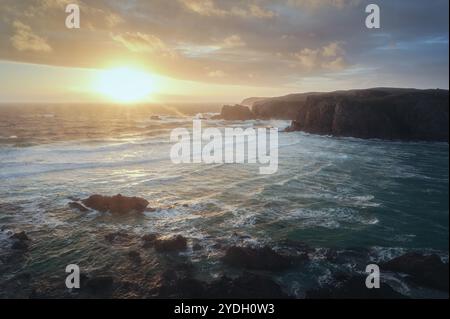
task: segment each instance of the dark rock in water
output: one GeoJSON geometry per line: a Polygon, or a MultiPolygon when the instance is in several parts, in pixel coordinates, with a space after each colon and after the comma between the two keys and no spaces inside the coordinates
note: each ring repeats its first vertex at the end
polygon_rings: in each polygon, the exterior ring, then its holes
{"type": "Polygon", "coordinates": [[[158,238],[158,235],[156,234],[147,234],[142,237],[143,244],[142,247],[144,248],[148,248],[153,247],[155,242],[158,238]]]}
{"type": "Polygon", "coordinates": [[[181,251],[186,250],[187,246],[187,240],[183,236],[179,235],[176,236],[171,238],[165,239],[159,238],[154,241],[154,246],[156,251],[163,252],[181,251]]]}
{"type": "Polygon", "coordinates": [[[28,282],[32,279],[32,275],[30,273],[26,272],[22,273],[21,273],[15,276],[14,277],[14,281],[21,282],[28,282]]]}
{"type": "Polygon", "coordinates": [[[27,234],[23,231],[18,233],[13,234],[10,238],[14,241],[11,247],[12,249],[17,250],[27,250],[29,247],[29,242],[30,240],[27,234]]]}
{"type": "Polygon", "coordinates": [[[305,298],[308,299],[406,299],[407,297],[397,292],[387,284],[382,282],[380,284],[380,288],[374,288],[370,289],[366,287],[365,280],[366,282],[366,276],[360,275],[350,276],[344,274],[337,276],[333,282],[325,286],[315,289],[309,290],[306,294],[305,298]]]}
{"type": "Polygon", "coordinates": [[[192,247],[193,251],[198,251],[202,249],[202,247],[199,243],[195,243],[192,247]]]}
{"type": "Polygon", "coordinates": [[[409,253],[393,259],[379,266],[381,269],[396,272],[403,273],[409,275],[411,281],[418,285],[436,289],[448,292],[449,288],[449,267],[448,263],[444,263],[436,254],[428,255],[424,255],[417,253],[409,253]]]}
{"type": "Polygon", "coordinates": [[[222,108],[221,113],[219,116],[214,116],[212,119],[236,120],[244,120],[242,121],[254,119],[256,118],[252,111],[247,107],[246,106],[238,105],[230,106],[232,105],[224,105],[222,108]]]}
{"type": "Polygon", "coordinates": [[[325,250],[324,255],[327,261],[337,264],[346,264],[350,263],[356,265],[361,268],[362,268],[371,263],[370,260],[370,250],[362,247],[350,247],[345,249],[341,249],[329,248],[325,250]]]}
{"type": "Polygon", "coordinates": [[[17,241],[12,244],[11,248],[15,250],[25,250],[29,248],[29,244],[27,242],[23,241],[17,241]]]}
{"type": "Polygon", "coordinates": [[[165,298],[289,298],[289,296],[283,292],[280,286],[268,277],[249,273],[245,273],[240,277],[233,279],[224,276],[219,279],[208,283],[195,279],[191,275],[184,273],[180,273],[174,270],[168,270],[157,276],[154,285],[150,292],[150,297],[165,298]]]}
{"type": "Polygon", "coordinates": [[[132,212],[142,212],[145,210],[149,203],[148,201],[142,198],[136,197],[127,197],[120,194],[113,196],[104,196],[95,194],[84,200],[81,202],[88,207],[96,210],[102,212],[106,212],[108,211],[112,213],[124,214],[132,212]]]}
{"type": "Polygon", "coordinates": [[[113,277],[109,276],[98,276],[100,277],[95,277],[87,279],[86,282],[86,288],[91,292],[95,294],[102,294],[111,293],[113,287],[114,281],[113,277]]]}
{"type": "Polygon", "coordinates": [[[236,298],[241,299],[245,298],[270,299],[286,299],[291,297],[283,292],[282,288],[270,278],[266,276],[249,273],[244,273],[243,275],[235,279],[231,279],[225,276],[217,280],[210,283],[206,288],[207,298],[236,298]]]}
{"type": "Polygon", "coordinates": [[[15,239],[19,241],[28,241],[30,240],[28,236],[25,232],[26,231],[24,231],[17,233],[14,234],[9,238],[14,239],[15,239]]]}
{"type": "Polygon", "coordinates": [[[277,245],[291,249],[304,254],[313,253],[315,250],[307,244],[301,241],[294,240],[290,239],[286,239],[281,241],[277,243],[277,245]]]}
{"type": "Polygon", "coordinates": [[[285,128],[284,131],[285,132],[289,132],[302,131],[301,129],[301,125],[295,120],[294,119],[291,123],[291,125],[285,128]]]}
{"type": "MultiPolygon", "coordinates": [[[[376,138],[390,140],[409,140],[442,141],[448,142],[449,126],[449,90],[426,90],[383,88],[374,88],[374,89],[342,91],[309,95],[299,106],[297,115],[291,126],[287,131],[302,131],[315,134],[364,138],[376,138]]],[[[275,101],[272,105],[274,109],[279,103],[275,101]]]]}
{"type": "Polygon", "coordinates": [[[181,278],[171,283],[171,285],[163,288],[167,291],[163,291],[163,295],[177,295],[182,298],[205,298],[205,285],[200,281],[193,278],[185,277],[187,278],[181,278]]]}
{"type": "Polygon", "coordinates": [[[87,212],[90,210],[86,208],[86,207],[81,204],[77,202],[71,202],[68,204],[70,208],[79,210],[79,211],[83,212],[87,212]]]}
{"type": "Polygon", "coordinates": [[[140,253],[138,251],[132,250],[134,251],[129,251],[127,255],[128,255],[128,258],[134,263],[139,264],[143,261],[142,260],[140,253]]]}
{"type": "Polygon", "coordinates": [[[153,283],[153,287],[149,293],[149,297],[166,298],[205,298],[205,284],[202,282],[191,277],[184,273],[179,273],[172,269],[170,269],[165,271],[157,276],[153,283]]]}
{"type": "Polygon", "coordinates": [[[129,243],[133,238],[132,236],[126,233],[117,231],[118,232],[113,232],[106,235],[105,236],[105,240],[112,244],[118,244],[129,243]]]}
{"type": "Polygon", "coordinates": [[[280,255],[269,247],[255,248],[235,246],[228,248],[223,259],[224,263],[236,267],[242,267],[248,269],[270,270],[274,271],[286,269],[293,265],[293,260],[286,256],[280,255]]]}

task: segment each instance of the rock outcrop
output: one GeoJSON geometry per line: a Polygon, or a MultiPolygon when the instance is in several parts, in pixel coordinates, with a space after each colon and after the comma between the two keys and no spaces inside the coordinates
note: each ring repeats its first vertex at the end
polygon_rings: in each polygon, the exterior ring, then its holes
{"type": "Polygon", "coordinates": [[[449,267],[448,263],[444,263],[436,254],[424,255],[417,253],[408,253],[393,259],[379,266],[383,269],[390,271],[403,273],[408,275],[411,281],[418,285],[449,292],[449,267]]]}
{"type": "Polygon", "coordinates": [[[225,105],[222,107],[221,114],[213,117],[212,119],[234,120],[241,120],[243,121],[248,120],[255,119],[255,115],[248,107],[240,105],[239,106],[238,104],[233,106],[229,105],[225,105]]]}
{"type": "Polygon", "coordinates": [[[86,284],[85,286],[88,291],[95,295],[102,295],[111,294],[114,282],[114,278],[111,276],[97,276],[99,277],[86,278],[86,284]]]}
{"type": "MultiPolygon", "coordinates": [[[[286,131],[301,131],[316,134],[364,138],[376,138],[389,140],[430,141],[443,141],[448,142],[449,126],[449,95],[448,90],[424,90],[408,89],[377,88],[373,89],[346,91],[308,95],[305,103],[299,106],[298,114],[292,124],[286,131]]],[[[272,108],[276,107],[272,103],[272,108]]]]}
{"type": "Polygon", "coordinates": [[[396,291],[386,283],[382,283],[378,289],[368,289],[365,283],[366,277],[361,275],[355,275],[351,276],[346,274],[341,274],[332,279],[333,281],[319,288],[312,289],[306,292],[305,298],[308,299],[406,299],[407,297],[396,291]]]}
{"type": "Polygon", "coordinates": [[[241,267],[246,269],[265,270],[275,271],[287,269],[294,264],[294,260],[288,256],[281,255],[273,250],[269,247],[254,248],[250,247],[242,247],[234,246],[229,248],[228,248],[223,259],[224,263],[234,267],[241,267]]]}
{"type": "Polygon", "coordinates": [[[136,212],[140,213],[145,210],[149,203],[148,201],[142,198],[136,197],[127,197],[120,194],[113,196],[104,196],[95,194],[88,198],[81,201],[85,206],[98,211],[103,212],[107,212],[118,214],[124,214],[132,212],[136,212]]]}
{"type": "Polygon", "coordinates": [[[22,232],[16,233],[15,233],[9,238],[13,240],[13,242],[11,248],[15,250],[18,250],[23,251],[28,249],[29,247],[30,238],[28,236],[23,230],[22,232]]]}
{"type": "Polygon", "coordinates": [[[156,234],[149,234],[142,237],[142,241],[143,243],[142,248],[149,248],[153,247],[156,251],[161,252],[174,252],[183,251],[187,249],[187,239],[181,235],[177,235],[172,237],[160,237],[156,234]]]}
{"type": "Polygon", "coordinates": [[[227,299],[232,298],[236,299],[249,298],[280,299],[292,298],[283,291],[280,285],[267,276],[250,273],[247,272],[236,278],[230,278],[224,275],[218,279],[211,282],[206,282],[193,278],[191,274],[172,270],[168,270],[157,276],[149,293],[149,298],[186,298],[227,299]]]}

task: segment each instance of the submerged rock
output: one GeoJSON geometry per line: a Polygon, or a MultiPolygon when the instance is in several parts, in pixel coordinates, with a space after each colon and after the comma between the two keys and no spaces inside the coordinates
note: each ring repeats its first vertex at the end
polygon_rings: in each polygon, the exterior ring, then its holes
{"type": "Polygon", "coordinates": [[[246,273],[234,279],[224,276],[217,280],[209,282],[205,282],[194,278],[190,275],[172,270],[167,270],[156,277],[153,287],[150,292],[150,297],[165,298],[263,298],[289,298],[289,295],[283,292],[281,287],[269,277],[250,273],[246,273]]]}
{"type": "Polygon", "coordinates": [[[9,238],[14,239],[15,239],[19,241],[29,241],[30,239],[26,233],[27,232],[23,231],[21,232],[15,233],[9,238]]]}
{"type": "Polygon", "coordinates": [[[133,235],[132,237],[130,234],[118,231],[117,232],[113,232],[105,235],[105,240],[112,244],[126,244],[130,243],[133,239],[133,235]]]}
{"type": "Polygon", "coordinates": [[[405,299],[407,297],[397,292],[385,283],[381,283],[379,288],[370,289],[366,287],[365,280],[366,282],[366,276],[360,275],[349,276],[345,274],[342,274],[334,278],[333,282],[319,288],[307,291],[305,298],[308,299],[405,299]]]}
{"type": "Polygon", "coordinates": [[[449,288],[449,267],[448,263],[444,263],[436,254],[428,255],[424,255],[417,253],[407,253],[407,254],[400,256],[380,265],[380,269],[390,271],[403,273],[409,275],[409,279],[413,282],[418,285],[445,291],[448,292],[449,288]]]}
{"type": "Polygon", "coordinates": [[[158,275],[153,282],[153,286],[150,290],[149,295],[150,297],[165,298],[205,298],[205,293],[206,287],[205,283],[195,279],[188,275],[183,272],[181,274],[173,269],[169,269],[158,275]]]}
{"type": "Polygon", "coordinates": [[[288,294],[284,293],[280,285],[279,285],[268,276],[259,275],[251,273],[244,273],[243,275],[234,279],[231,279],[225,276],[216,281],[214,281],[207,286],[207,291],[209,298],[247,298],[280,299],[286,299],[291,297],[288,294]]]}
{"type": "Polygon", "coordinates": [[[142,238],[143,245],[141,246],[144,248],[149,248],[154,246],[154,242],[158,239],[158,235],[156,234],[146,234],[148,235],[144,235],[142,238]]]}
{"type": "Polygon", "coordinates": [[[95,194],[86,199],[81,202],[88,207],[101,212],[106,212],[108,211],[112,213],[123,214],[133,212],[137,212],[141,213],[145,210],[149,203],[148,201],[142,198],[136,197],[127,197],[120,194],[113,196],[104,196],[95,194]]]}
{"type": "Polygon", "coordinates": [[[187,240],[183,236],[179,235],[176,236],[171,238],[163,239],[165,238],[159,238],[154,241],[153,244],[156,251],[163,252],[182,251],[187,249],[187,240]]]}
{"type": "Polygon", "coordinates": [[[21,241],[17,241],[12,244],[11,248],[15,250],[25,250],[29,248],[29,244],[27,242],[21,241]]]}
{"type": "Polygon", "coordinates": [[[10,238],[14,241],[13,244],[11,246],[12,249],[17,250],[25,250],[29,248],[29,245],[30,239],[27,234],[24,231],[13,234],[10,238]]]}
{"type": "Polygon", "coordinates": [[[242,247],[235,246],[228,248],[223,259],[224,263],[236,267],[240,267],[248,269],[270,270],[272,271],[283,270],[288,268],[293,265],[294,260],[288,256],[281,255],[273,250],[269,247],[256,248],[248,247],[242,247]]]}
{"type": "Polygon", "coordinates": [[[141,238],[143,243],[142,246],[144,248],[149,248],[153,247],[156,251],[161,252],[167,252],[182,251],[187,249],[187,239],[181,235],[177,235],[172,237],[160,237],[156,234],[147,234],[141,238]]]}
{"type": "Polygon", "coordinates": [[[142,260],[141,256],[139,252],[135,250],[131,250],[133,251],[129,251],[127,255],[130,260],[134,263],[136,264],[140,264],[142,261],[142,260]]]}
{"type": "Polygon", "coordinates": [[[109,276],[97,276],[99,277],[94,277],[86,279],[86,286],[85,286],[88,290],[89,291],[95,294],[107,294],[112,292],[114,281],[113,277],[109,276]]]}

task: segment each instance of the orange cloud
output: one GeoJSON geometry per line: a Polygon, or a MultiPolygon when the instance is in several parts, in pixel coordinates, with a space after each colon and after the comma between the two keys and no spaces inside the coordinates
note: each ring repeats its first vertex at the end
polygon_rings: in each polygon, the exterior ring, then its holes
{"type": "Polygon", "coordinates": [[[52,51],[52,49],[45,39],[37,35],[32,31],[31,27],[17,20],[13,22],[13,26],[15,30],[14,35],[10,39],[12,43],[13,47],[19,51],[29,51],[44,52],[48,52],[52,51]]]}

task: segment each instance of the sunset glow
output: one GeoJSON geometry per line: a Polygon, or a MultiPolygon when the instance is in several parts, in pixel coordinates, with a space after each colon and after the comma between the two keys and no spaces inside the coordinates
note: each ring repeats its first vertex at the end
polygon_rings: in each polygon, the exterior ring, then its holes
{"type": "Polygon", "coordinates": [[[141,71],[132,69],[125,67],[102,71],[101,70],[94,87],[95,91],[106,96],[115,102],[126,103],[145,101],[151,99],[151,94],[156,90],[156,83],[155,78],[151,76],[151,75],[141,71]]]}

